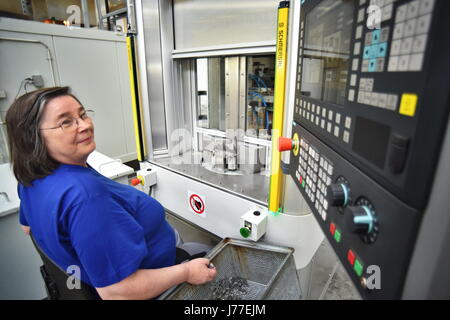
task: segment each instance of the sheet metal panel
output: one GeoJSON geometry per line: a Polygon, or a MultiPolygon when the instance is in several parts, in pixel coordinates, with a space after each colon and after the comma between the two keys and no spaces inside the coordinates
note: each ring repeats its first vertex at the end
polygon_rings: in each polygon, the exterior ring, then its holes
{"type": "Polygon", "coordinates": [[[271,40],[274,41],[276,34],[277,12],[278,0],[260,0],[256,1],[246,0],[174,0],[174,16],[175,50],[183,49],[210,46],[252,42],[258,42],[271,40]]]}

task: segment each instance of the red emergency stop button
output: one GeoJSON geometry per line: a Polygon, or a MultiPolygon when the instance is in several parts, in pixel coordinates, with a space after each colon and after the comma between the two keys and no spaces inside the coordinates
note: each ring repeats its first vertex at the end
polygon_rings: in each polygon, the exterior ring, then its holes
{"type": "Polygon", "coordinates": [[[131,182],[132,186],[136,186],[141,183],[141,180],[138,178],[134,178],[130,180],[132,181],[131,182]]]}
{"type": "Polygon", "coordinates": [[[278,140],[278,151],[280,152],[293,150],[294,146],[292,139],[283,137],[280,137],[278,140]]]}

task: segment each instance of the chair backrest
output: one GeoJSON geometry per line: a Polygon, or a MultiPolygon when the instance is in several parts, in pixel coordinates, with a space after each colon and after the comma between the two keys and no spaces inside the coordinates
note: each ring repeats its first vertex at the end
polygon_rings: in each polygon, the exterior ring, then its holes
{"type": "Polygon", "coordinates": [[[29,235],[44,264],[41,268],[41,274],[43,278],[48,295],[48,299],[53,300],[98,300],[100,298],[96,290],[92,287],[81,281],[80,282],[80,289],[75,288],[70,290],[67,285],[67,281],[71,275],[69,275],[48,257],[39,246],[31,234],[29,235]]]}

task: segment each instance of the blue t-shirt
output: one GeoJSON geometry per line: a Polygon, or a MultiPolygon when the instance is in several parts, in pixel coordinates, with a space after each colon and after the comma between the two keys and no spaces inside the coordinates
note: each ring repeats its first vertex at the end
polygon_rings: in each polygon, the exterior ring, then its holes
{"type": "Polygon", "coordinates": [[[18,190],[21,201],[20,208],[20,223],[31,228],[33,236],[43,251],[64,270],[73,265],[80,267],[82,281],[94,287],[104,287],[119,282],[139,269],[152,269],[175,265],[175,233],[166,220],[163,207],[155,200],[144,193],[132,187],[115,182],[101,175],[93,169],[74,165],[60,165],[52,174],[44,178],[35,180],[30,188],[19,185],[18,190]]]}

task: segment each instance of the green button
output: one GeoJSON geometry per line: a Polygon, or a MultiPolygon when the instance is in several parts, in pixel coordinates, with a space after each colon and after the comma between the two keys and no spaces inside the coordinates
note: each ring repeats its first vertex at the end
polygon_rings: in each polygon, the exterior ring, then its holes
{"type": "Polygon", "coordinates": [[[251,232],[249,228],[248,227],[244,227],[240,229],[240,233],[242,237],[247,238],[250,236],[251,232]]]}
{"type": "Polygon", "coordinates": [[[363,271],[363,267],[359,260],[356,259],[355,261],[354,268],[355,271],[359,277],[362,275],[363,271]]]}
{"type": "Polygon", "coordinates": [[[305,180],[303,180],[302,185],[303,188],[305,188],[306,182],[305,184],[305,180]]]}
{"type": "Polygon", "coordinates": [[[339,243],[341,240],[341,235],[340,231],[336,229],[335,232],[334,236],[335,240],[339,243]]]}

